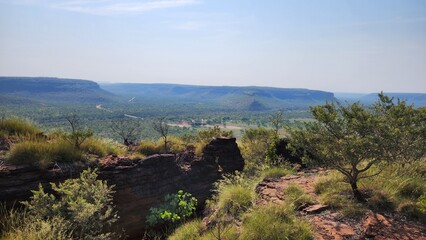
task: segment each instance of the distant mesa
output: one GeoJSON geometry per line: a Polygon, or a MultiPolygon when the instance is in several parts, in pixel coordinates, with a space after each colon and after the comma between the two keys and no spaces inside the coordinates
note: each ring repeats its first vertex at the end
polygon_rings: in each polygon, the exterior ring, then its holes
{"type": "Polygon", "coordinates": [[[42,102],[67,103],[78,103],[82,102],[89,103],[104,103],[114,101],[114,94],[113,94],[102,89],[100,87],[96,82],[87,80],[67,79],[40,77],[0,77],[0,97],[5,100],[15,102],[31,103],[42,102]]]}
{"type": "MultiPolygon", "coordinates": [[[[134,104],[160,104],[164,106],[195,106],[201,109],[209,109],[237,111],[263,111],[292,109],[290,110],[306,109],[310,106],[323,104],[327,101],[337,100],[350,102],[357,101],[366,104],[370,104],[377,100],[377,93],[367,94],[345,94],[314,90],[299,88],[280,88],[251,86],[247,87],[223,86],[205,86],[170,84],[121,83],[109,84],[100,84],[89,80],[67,79],[44,77],[0,77],[0,103],[5,104],[91,104],[96,105],[109,103],[134,104]]],[[[426,93],[385,93],[389,96],[408,100],[409,104],[414,103],[416,107],[426,106],[426,93]]]]}
{"type": "Polygon", "coordinates": [[[306,108],[312,105],[323,104],[327,100],[331,101],[335,99],[333,93],[329,92],[297,88],[250,87],[218,86],[202,86],[190,85],[168,84],[123,83],[107,84],[101,85],[102,88],[115,94],[122,96],[137,96],[137,101],[144,102],[163,100],[175,103],[195,104],[194,103],[220,107],[227,109],[253,111],[261,111],[265,110],[291,108],[291,109],[306,108]]]}

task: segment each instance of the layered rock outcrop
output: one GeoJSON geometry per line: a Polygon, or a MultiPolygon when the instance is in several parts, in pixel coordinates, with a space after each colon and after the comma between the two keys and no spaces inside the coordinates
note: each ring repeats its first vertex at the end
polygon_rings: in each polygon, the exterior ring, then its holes
{"type": "MultiPolygon", "coordinates": [[[[127,235],[138,238],[145,226],[145,218],[150,208],[158,205],[166,194],[176,193],[180,189],[193,194],[199,201],[200,207],[210,197],[214,182],[220,178],[222,172],[233,172],[244,168],[244,163],[234,137],[214,140],[204,148],[203,158],[198,158],[194,155],[186,153],[185,157],[169,154],[154,155],[140,160],[131,160],[125,157],[110,156],[100,161],[99,179],[107,180],[108,184],[115,185],[114,202],[120,218],[115,227],[119,231],[124,230],[127,235]]],[[[60,182],[68,178],[77,177],[83,168],[77,168],[64,165],[59,165],[49,170],[40,170],[32,167],[16,166],[9,166],[0,170],[0,202],[5,202],[10,205],[15,201],[27,200],[31,195],[31,190],[37,189],[40,182],[46,189],[50,188],[49,182],[60,182]]]]}
{"type": "Polygon", "coordinates": [[[237,170],[242,170],[244,167],[244,161],[242,157],[235,138],[216,138],[209,143],[203,150],[203,159],[209,163],[218,165],[223,173],[231,173],[237,170]]]}

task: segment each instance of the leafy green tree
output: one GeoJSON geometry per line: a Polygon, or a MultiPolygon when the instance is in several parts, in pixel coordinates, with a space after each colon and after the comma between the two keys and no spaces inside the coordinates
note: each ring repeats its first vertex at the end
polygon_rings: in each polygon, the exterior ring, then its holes
{"type": "Polygon", "coordinates": [[[164,201],[159,207],[155,208],[150,208],[150,213],[147,217],[147,223],[152,226],[158,224],[170,223],[174,223],[183,220],[188,217],[194,214],[196,209],[197,203],[197,199],[190,194],[183,191],[184,190],[179,190],[177,194],[169,194],[164,197],[164,201]]]}
{"type": "Polygon", "coordinates": [[[112,194],[114,193],[113,186],[108,186],[106,181],[97,180],[97,175],[96,170],[89,169],[82,172],[79,178],[75,179],[69,179],[62,183],[57,184],[51,183],[54,194],[46,193],[41,185],[37,191],[33,191],[33,195],[30,200],[23,203],[28,209],[31,216],[37,219],[49,219],[58,218],[63,220],[65,226],[70,228],[65,230],[72,233],[75,238],[84,239],[109,239],[113,237],[112,233],[106,232],[108,226],[115,222],[119,218],[114,210],[112,194]]]}
{"type": "Polygon", "coordinates": [[[361,201],[365,200],[358,188],[358,180],[380,174],[381,170],[367,174],[367,172],[372,166],[395,161],[413,161],[425,156],[426,128],[426,115],[424,109],[416,109],[412,106],[407,105],[405,101],[395,101],[379,93],[379,100],[372,106],[367,108],[359,103],[349,104],[345,106],[339,103],[330,103],[320,106],[312,107],[311,111],[316,121],[305,124],[305,128],[299,128],[291,132],[293,149],[305,149],[305,158],[312,164],[327,166],[337,170],[345,176],[346,181],[350,184],[355,198],[361,201]]]}

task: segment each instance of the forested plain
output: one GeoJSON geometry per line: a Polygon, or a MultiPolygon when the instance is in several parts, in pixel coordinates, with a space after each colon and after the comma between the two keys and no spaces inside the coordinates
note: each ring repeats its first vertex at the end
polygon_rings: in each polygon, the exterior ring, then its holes
{"type": "MultiPolygon", "coordinates": [[[[197,200],[188,192],[179,191],[165,195],[163,202],[152,208],[145,222],[152,227],[140,233],[141,239],[315,239],[318,235],[319,225],[326,214],[340,220],[339,224],[353,223],[362,225],[369,216],[385,216],[392,223],[410,224],[410,229],[420,229],[418,237],[422,237],[426,215],[426,166],[425,162],[426,144],[426,108],[413,106],[402,99],[395,99],[384,94],[378,94],[373,104],[339,102],[336,98],[313,106],[290,106],[257,110],[237,109],[203,102],[199,104],[187,100],[135,99],[116,96],[84,101],[51,101],[63,97],[55,91],[37,98],[30,94],[1,95],[0,137],[5,148],[1,153],[2,163],[31,165],[41,170],[50,168],[57,162],[96,165],[96,159],[111,155],[125,156],[136,161],[156,153],[170,153],[177,154],[192,148],[195,155],[202,156],[204,147],[215,137],[237,137],[237,143],[245,162],[244,171],[224,176],[216,183],[211,199],[206,202],[204,215],[196,215],[197,200]],[[264,198],[261,187],[270,185],[284,183],[281,197],[275,201],[264,198]],[[316,222],[305,211],[311,206],[322,206],[328,210],[322,215],[314,215],[321,220],[316,222]],[[278,149],[284,138],[285,151],[303,161],[294,163],[278,149]],[[312,180],[311,185],[304,185],[293,179],[312,180]]],[[[97,179],[97,169],[88,168],[78,177],[53,186],[54,194],[48,193],[41,187],[19,208],[1,210],[1,238],[8,239],[110,239],[125,238],[125,234],[109,231],[119,217],[114,207],[114,187],[97,179]]],[[[352,236],[368,237],[364,230],[352,236]]],[[[73,93],[69,95],[62,92],[65,96],[79,97],[73,93]]]]}

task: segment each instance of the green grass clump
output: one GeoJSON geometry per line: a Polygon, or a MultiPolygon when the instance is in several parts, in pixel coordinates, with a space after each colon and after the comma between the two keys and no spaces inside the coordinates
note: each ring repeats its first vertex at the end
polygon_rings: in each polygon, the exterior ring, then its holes
{"type": "Polygon", "coordinates": [[[301,220],[296,218],[292,209],[282,205],[270,204],[269,205],[258,207],[251,212],[245,215],[243,221],[241,239],[250,240],[285,239],[295,239],[304,240],[313,239],[311,230],[309,224],[301,220]]]}
{"type": "Polygon", "coordinates": [[[171,240],[196,240],[200,239],[201,235],[200,231],[201,227],[201,219],[196,219],[191,221],[190,221],[182,225],[178,228],[170,235],[168,239],[171,240]]]}
{"type": "Polygon", "coordinates": [[[403,180],[397,187],[397,194],[401,197],[406,198],[410,198],[415,199],[413,198],[418,198],[423,194],[426,192],[426,188],[425,181],[421,181],[420,179],[412,178],[408,178],[403,180]]]}
{"type": "Polygon", "coordinates": [[[362,204],[357,202],[353,197],[349,184],[345,183],[341,175],[336,171],[332,171],[327,176],[319,177],[314,186],[315,190],[315,193],[319,194],[320,198],[320,202],[327,205],[332,208],[339,211],[343,216],[356,219],[360,219],[365,213],[368,209],[362,204]]]}
{"type": "Polygon", "coordinates": [[[26,209],[17,209],[13,208],[8,211],[4,205],[0,204],[0,220],[0,239],[7,240],[37,240],[41,239],[50,240],[64,240],[72,238],[71,231],[65,230],[70,228],[68,226],[61,218],[56,217],[48,219],[40,219],[30,215],[26,209]]]}
{"type": "Polygon", "coordinates": [[[395,209],[395,205],[392,199],[392,198],[388,192],[378,189],[373,189],[371,195],[372,196],[369,196],[367,200],[367,204],[368,208],[369,208],[376,211],[391,211],[395,209]]]}
{"type": "Polygon", "coordinates": [[[419,197],[417,204],[419,209],[421,213],[426,214],[426,195],[421,195],[423,196],[419,197]]]}
{"type": "Polygon", "coordinates": [[[197,239],[201,240],[215,240],[219,239],[230,240],[235,240],[240,239],[239,237],[239,233],[236,226],[230,224],[228,225],[221,225],[221,227],[216,226],[207,230],[203,234],[200,238],[197,239]]]}
{"type": "Polygon", "coordinates": [[[291,170],[281,167],[272,167],[268,168],[262,172],[262,176],[265,178],[279,178],[287,175],[294,174],[294,172],[295,171],[291,170]]]}
{"type": "Polygon", "coordinates": [[[90,138],[85,140],[80,147],[80,149],[84,152],[96,155],[100,157],[103,157],[107,155],[115,155],[122,154],[124,153],[123,149],[121,149],[119,145],[111,141],[104,139],[100,139],[92,137],[90,138]]]}
{"type": "Polygon", "coordinates": [[[8,136],[12,135],[23,136],[34,136],[38,133],[42,132],[36,125],[28,120],[20,118],[15,117],[11,117],[9,118],[1,118],[0,121],[0,131],[3,135],[8,136]]]}
{"type": "Polygon", "coordinates": [[[136,150],[138,152],[146,156],[150,156],[151,155],[160,153],[163,148],[164,148],[162,145],[155,143],[151,141],[142,141],[138,146],[136,150]]]}
{"type": "Polygon", "coordinates": [[[233,216],[237,216],[244,212],[252,206],[254,198],[253,190],[246,188],[242,187],[238,185],[229,185],[222,188],[218,195],[217,200],[217,206],[222,212],[231,214],[233,216]]]}
{"type": "Polygon", "coordinates": [[[419,204],[414,201],[407,200],[403,202],[401,202],[398,206],[397,211],[405,216],[413,219],[418,220],[424,223],[426,223],[426,212],[423,212],[421,206],[419,206],[419,204]]]}
{"type": "Polygon", "coordinates": [[[64,141],[60,141],[52,143],[44,142],[32,141],[28,141],[17,144],[13,146],[6,160],[12,163],[19,164],[25,164],[35,166],[42,168],[46,168],[50,164],[57,162],[72,162],[85,160],[79,150],[74,148],[70,143],[64,141]]]}
{"type": "Polygon", "coordinates": [[[311,205],[314,203],[314,199],[303,191],[300,187],[294,184],[290,184],[285,191],[284,196],[286,204],[289,204],[292,208],[296,210],[305,205],[311,205]]]}

